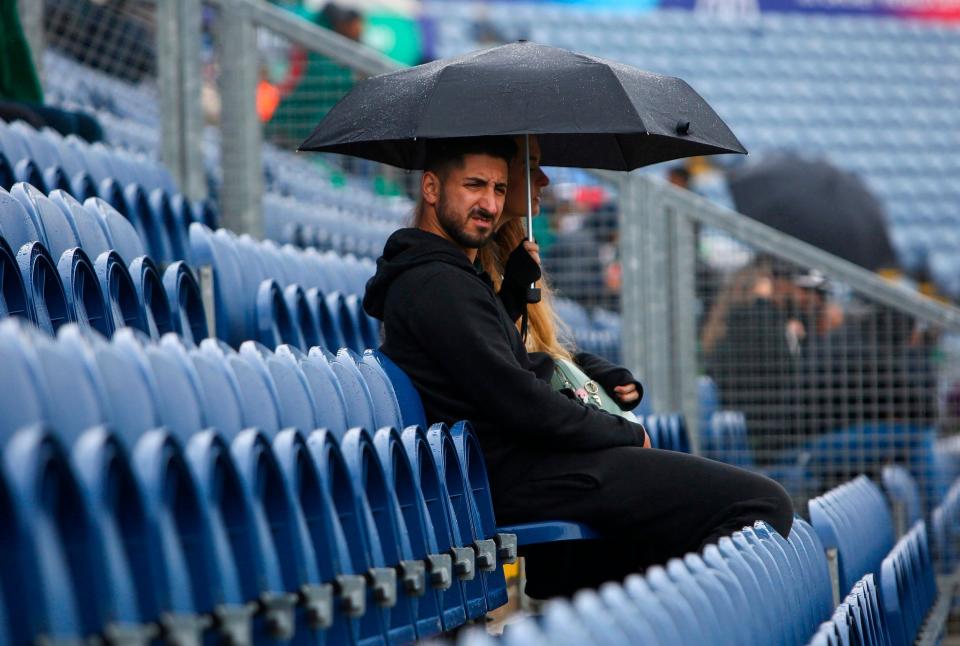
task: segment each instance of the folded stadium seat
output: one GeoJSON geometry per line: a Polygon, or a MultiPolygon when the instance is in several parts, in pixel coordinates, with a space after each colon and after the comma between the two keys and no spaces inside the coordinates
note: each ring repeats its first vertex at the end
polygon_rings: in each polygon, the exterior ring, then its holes
{"type": "MultiPolygon", "coordinates": [[[[136,184],[132,184],[123,189],[123,202],[126,208],[123,213],[138,232],[149,254],[154,261],[164,265],[179,259],[174,257],[172,246],[166,226],[162,218],[162,214],[156,213],[151,206],[147,194],[143,188],[136,184]]],[[[107,198],[101,193],[102,197],[119,209],[116,204],[107,198]]]]}
{"type": "Polygon", "coordinates": [[[266,239],[258,244],[258,251],[263,259],[267,272],[267,277],[273,279],[282,286],[285,286],[297,282],[299,271],[295,261],[292,261],[285,256],[274,242],[266,239]]]}
{"type": "Polygon", "coordinates": [[[213,639],[231,637],[214,619],[219,616],[234,616],[244,612],[244,603],[228,572],[226,579],[220,568],[225,559],[213,557],[217,547],[210,524],[211,512],[205,498],[197,488],[196,479],[175,436],[161,429],[145,433],[132,450],[132,468],[141,485],[150,515],[151,540],[159,546],[156,565],[161,572],[160,622],[165,634],[193,643],[203,643],[207,634],[213,639]]]}
{"type": "Polygon", "coordinates": [[[306,297],[308,305],[315,314],[322,341],[322,347],[331,352],[342,347],[346,347],[346,342],[323,293],[317,288],[311,288],[306,291],[306,297]]]}
{"type": "Polygon", "coordinates": [[[49,194],[49,199],[60,208],[67,222],[72,229],[79,246],[85,251],[89,258],[97,258],[102,253],[110,250],[111,246],[99,218],[67,192],[56,190],[49,194]]]}
{"type": "Polygon", "coordinates": [[[31,153],[29,148],[21,133],[11,124],[0,121],[0,150],[13,165],[22,159],[31,157],[31,153]]]}
{"type": "Polygon", "coordinates": [[[14,320],[0,321],[0,364],[3,368],[0,372],[0,409],[3,413],[0,417],[0,444],[5,443],[7,439],[20,429],[41,424],[45,421],[47,404],[49,397],[36,354],[28,344],[27,327],[14,320]]]}
{"type": "Polygon", "coordinates": [[[258,428],[272,438],[278,433],[281,427],[278,405],[279,396],[276,392],[272,381],[264,378],[263,373],[246,359],[239,356],[232,348],[214,339],[205,339],[200,346],[200,350],[221,364],[228,373],[232,374],[241,395],[240,399],[243,415],[243,428],[258,428]]]}
{"type": "Polygon", "coordinates": [[[250,301],[249,294],[245,292],[241,261],[236,248],[229,241],[229,236],[217,236],[208,228],[195,222],[190,228],[190,240],[192,256],[198,267],[211,266],[213,273],[215,306],[216,336],[230,345],[238,345],[243,341],[252,338],[246,325],[251,308],[245,304],[250,301]]]}
{"type": "Polygon", "coordinates": [[[341,437],[348,428],[346,406],[342,389],[338,380],[327,360],[323,357],[309,356],[293,346],[281,344],[274,353],[279,360],[295,363],[305,379],[316,405],[316,422],[314,428],[323,428],[341,437]]]}
{"type": "Polygon", "coordinates": [[[196,345],[209,336],[205,311],[200,287],[190,267],[181,260],[168,266],[163,275],[162,284],[167,296],[171,328],[175,332],[189,345],[196,345]]]}
{"type": "Polygon", "coordinates": [[[362,522],[370,539],[368,543],[370,563],[376,567],[390,570],[394,582],[396,599],[389,611],[384,613],[384,621],[388,628],[388,643],[405,643],[417,639],[416,624],[419,602],[426,592],[426,567],[423,561],[414,558],[409,536],[392,483],[387,478],[369,433],[365,429],[355,428],[347,432],[341,442],[341,450],[352,479],[362,522]]]}
{"type": "Polygon", "coordinates": [[[916,640],[927,614],[936,598],[936,583],[931,562],[927,559],[926,534],[922,523],[916,523],[883,560],[879,578],[882,595],[883,615],[893,644],[911,644],[916,640]]]}
{"type": "Polygon", "coordinates": [[[74,321],[84,330],[94,330],[107,338],[113,334],[113,320],[93,265],[84,251],[79,248],[66,250],[61,257],[57,268],[63,284],[68,306],[72,313],[74,321]]]}
{"type": "Polygon", "coordinates": [[[427,440],[433,453],[440,481],[442,496],[449,508],[451,529],[454,544],[460,547],[455,558],[455,563],[463,558],[463,552],[470,552],[468,557],[473,563],[476,576],[468,580],[462,580],[468,620],[480,617],[493,608],[486,603],[488,573],[496,569],[496,553],[494,545],[480,541],[480,537],[473,528],[470,500],[471,493],[449,431],[444,424],[435,424],[427,430],[427,440]]]}
{"type": "Polygon", "coordinates": [[[193,221],[202,223],[209,228],[215,230],[219,225],[219,215],[212,201],[208,199],[194,201],[192,205],[193,221]]]}
{"type": "Polygon", "coordinates": [[[377,353],[373,350],[365,350],[362,357],[354,357],[358,368],[370,392],[378,428],[391,427],[401,431],[405,428],[403,414],[396,393],[388,375],[384,370],[377,353]]]}
{"type": "MultiPolygon", "coordinates": [[[[244,428],[240,388],[233,373],[225,368],[223,362],[196,348],[191,347],[187,352],[200,381],[200,388],[203,404],[209,424],[230,441],[244,428]]],[[[160,344],[175,343],[169,335],[162,340],[160,344]]]]}
{"type": "Polygon", "coordinates": [[[751,550],[761,561],[764,565],[772,583],[774,593],[780,596],[784,612],[780,620],[784,625],[785,634],[791,635],[792,643],[801,643],[807,638],[801,622],[797,618],[797,612],[800,607],[797,591],[793,586],[793,573],[790,569],[783,552],[761,540],[754,531],[752,527],[744,527],[741,531],[735,532],[732,536],[733,543],[743,550],[751,550]]]}
{"type": "MultiPolygon", "coordinates": [[[[106,201],[134,223],[140,232],[139,218],[137,213],[131,213],[131,204],[126,200],[125,195],[124,186],[117,180],[111,176],[108,176],[99,181],[93,180],[96,188],[95,195],[106,201]]],[[[146,232],[141,231],[141,236],[146,240],[146,232]]]]}
{"type": "Polygon", "coordinates": [[[709,638],[711,643],[721,645],[735,643],[733,630],[725,626],[725,622],[721,619],[722,611],[712,605],[711,599],[690,574],[683,562],[679,559],[672,559],[663,566],[655,566],[649,569],[645,575],[653,588],[661,595],[676,595],[684,599],[697,616],[700,627],[709,638]]]}
{"type": "Polygon", "coordinates": [[[160,616],[163,584],[158,566],[161,561],[160,546],[151,537],[149,513],[142,489],[132,470],[128,451],[121,440],[103,428],[86,431],[74,444],[71,456],[77,478],[88,492],[90,509],[104,546],[103,560],[98,563],[109,583],[107,597],[116,608],[115,614],[104,623],[103,633],[126,636],[136,643],[143,643],[159,636],[159,627],[154,621],[160,616]]]}
{"type": "Polygon", "coordinates": [[[22,246],[38,240],[46,246],[46,239],[40,214],[41,210],[57,208],[38,190],[28,184],[19,183],[12,185],[10,194],[0,188],[0,231],[14,252],[18,252],[22,246]]]}
{"type": "MultiPolygon", "coordinates": [[[[361,575],[366,582],[365,610],[354,626],[354,642],[361,645],[384,643],[390,626],[385,619],[389,617],[389,610],[396,602],[396,573],[391,569],[378,567],[370,561],[371,548],[369,542],[377,538],[368,535],[350,473],[334,435],[323,429],[310,434],[307,443],[323,485],[329,493],[350,555],[350,564],[353,570],[344,574],[361,575]]],[[[346,583],[356,588],[349,578],[346,583]]]]}
{"type": "Polygon", "coordinates": [[[364,342],[361,333],[357,327],[355,318],[351,314],[342,293],[338,292],[334,292],[326,295],[326,301],[334,323],[340,331],[346,347],[359,353],[364,350],[364,342]]]}
{"type": "Polygon", "coordinates": [[[276,281],[268,279],[262,282],[256,292],[255,309],[255,339],[269,348],[273,349],[282,344],[290,344],[302,350],[306,349],[305,341],[297,320],[288,307],[280,287],[276,281]]]}
{"type": "Polygon", "coordinates": [[[811,522],[826,549],[836,548],[838,552],[838,565],[840,590],[850,589],[858,579],[868,572],[878,572],[881,561],[893,546],[893,523],[890,512],[880,490],[864,475],[852,480],[809,502],[811,522]]]}
{"type": "Polygon", "coordinates": [[[916,481],[906,468],[898,465],[885,465],[881,474],[882,484],[891,502],[893,515],[898,536],[903,534],[917,522],[923,518],[921,498],[919,488],[916,481]]]}
{"type": "Polygon", "coordinates": [[[254,341],[247,341],[242,344],[239,353],[240,357],[260,373],[261,377],[272,386],[271,390],[276,394],[281,428],[296,428],[306,434],[317,428],[317,412],[318,403],[314,399],[313,394],[306,377],[296,361],[292,361],[287,357],[278,356],[272,351],[254,341]]]}
{"type": "Polygon", "coordinates": [[[147,334],[154,340],[175,329],[171,317],[173,312],[158,271],[152,260],[147,256],[142,256],[133,260],[130,264],[130,273],[133,280],[147,334]]]}
{"type": "Polygon", "coordinates": [[[34,323],[42,330],[52,335],[63,325],[73,321],[72,313],[67,303],[65,292],[54,262],[44,247],[38,241],[24,245],[17,255],[17,261],[31,307],[34,323]]]}
{"type": "Polygon", "coordinates": [[[152,215],[152,220],[163,228],[169,245],[169,259],[165,259],[165,263],[180,260],[191,262],[189,252],[188,229],[190,222],[184,220],[183,210],[175,211],[166,192],[162,189],[156,188],[148,192],[147,203],[152,215]]]}
{"type": "Polygon", "coordinates": [[[192,434],[207,427],[200,401],[198,378],[192,368],[162,349],[153,345],[146,338],[142,341],[130,330],[117,330],[111,343],[119,350],[126,352],[135,357],[142,369],[149,370],[156,386],[156,396],[155,407],[164,426],[172,435],[186,442],[192,434]]]}
{"type": "Polygon", "coordinates": [[[728,559],[730,563],[736,562],[749,569],[756,579],[760,594],[758,598],[766,601],[760,606],[767,615],[767,626],[773,630],[767,639],[772,644],[793,644],[796,638],[791,628],[784,620],[792,611],[782,587],[774,576],[776,574],[768,560],[764,560],[743,536],[738,532],[731,537],[722,537],[717,544],[721,554],[728,559]]]}
{"type": "Polygon", "coordinates": [[[443,591],[449,589],[453,583],[452,561],[450,554],[439,554],[436,537],[423,494],[417,483],[413,468],[403,445],[400,434],[396,428],[381,428],[375,435],[373,441],[386,477],[396,496],[413,557],[424,564],[424,593],[417,603],[417,634],[422,639],[443,631],[441,612],[443,601],[443,591]]]}
{"type": "Polygon", "coordinates": [[[350,349],[344,348],[337,353],[334,365],[334,370],[340,380],[349,409],[351,402],[351,396],[360,398],[354,403],[361,409],[364,418],[368,410],[373,418],[361,424],[362,418],[358,416],[351,425],[376,430],[382,428],[403,428],[398,404],[386,377],[379,378],[374,374],[378,368],[376,364],[364,364],[363,359],[350,349]]]}
{"type": "Polygon", "coordinates": [[[786,586],[792,591],[795,604],[792,619],[798,626],[802,639],[806,639],[826,617],[818,612],[815,597],[810,594],[811,586],[800,554],[797,549],[797,538],[792,532],[790,542],[765,523],[757,521],[751,531],[776,559],[784,576],[786,586]]]}
{"type": "Polygon", "coordinates": [[[517,562],[518,550],[516,535],[497,531],[491,493],[481,446],[469,423],[461,421],[454,425],[450,432],[468,487],[467,501],[470,505],[474,539],[473,546],[477,553],[476,561],[479,571],[485,572],[486,596],[489,608],[495,608],[508,603],[507,590],[502,565],[517,562]]]}
{"type": "Polygon", "coordinates": [[[326,361],[337,379],[344,401],[347,426],[343,430],[337,429],[330,429],[341,438],[343,433],[350,428],[378,429],[372,397],[364,380],[356,365],[356,361],[348,349],[341,349],[336,356],[320,348],[312,348],[307,355],[316,362],[326,361]]]}
{"type": "Polygon", "coordinates": [[[315,311],[311,308],[303,288],[298,284],[290,284],[283,291],[284,299],[291,314],[297,322],[303,336],[304,350],[317,346],[325,348],[325,343],[321,334],[319,325],[316,319],[315,311]]]}
{"type": "MultiPolygon", "coordinates": [[[[276,280],[277,276],[268,271],[265,256],[260,250],[257,241],[247,234],[236,237],[226,231],[222,239],[226,245],[232,244],[239,259],[244,293],[249,294],[256,294],[259,287],[263,281],[272,278],[276,280]]],[[[245,339],[252,338],[256,323],[256,313],[254,308],[247,307],[246,315],[248,319],[246,323],[250,331],[245,339]]]]}
{"type": "Polygon", "coordinates": [[[101,410],[110,423],[110,428],[131,448],[142,434],[160,426],[160,418],[156,407],[159,400],[158,387],[149,366],[140,362],[146,357],[129,353],[126,349],[117,346],[94,334],[82,331],[79,327],[66,326],[58,333],[58,341],[62,349],[72,352],[82,363],[87,372],[95,374],[92,381],[102,384],[104,399],[101,410]]]}
{"type": "Polygon", "coordinates": [[[627,635],[631,643],[651,643],[655,644],[672,643],[680,643],[671,640],[680,638],[667,617],[660,617],[661,621],[651,622],[646,614],[637,611],[637,606],[631,600],[620,583],[611,583],[602,586],[597,592],[601,601],[606,609],[627,635]]]}
{"type": "Polygon", "coordinates": [[[625,645],[649,643],[649,634],[638,636],[631,635],[617,620],[616,616],[608,609],[595,590],[585,589],[576,593],[571,600],[572,606],[582,624],[596,643],[625,645]]]}
{"type": "Polygon", "coordinates": [[[743,618],[748,637],[743,643],[761,646],[770,643],[775,643],[773,636],[777,634],[778,625],[769,625],[767,613],[757,606],[754,600],[761,599],[759,585],[755,576],[748,566],[742,560],[728,559],[721,555],[716,545],[712,543],[704,549],[702,557],[693,558],[688,554],[685,560],[692,571],[699,571],[704,567],[710,568],[716,575],[735,605],[747,604],[746,609],[732,615],[743,618]]]}
{"type": "Polygon", "coordinates": [[[358,343],[362,346],[362,350],[379,347],[381,343],[379,322],[367,315],[362,306],[362,296],[355,293],[346,295],[344,298],[347,310],[350,314],[351,321],[351,325],[358,333],[358,343]]]}
{"type": "Polygon", "coordinates": [[[16,181],[26,183],[34,186],[46,193],[60,187],[56,186],[48,186],[39,167],[30,159],[22,159],[14,165],[14,177],[16,181]]]}
{"type": "Polygon", "coordinates": [[[21,202],[37,206],[36,214],[44,232],[45,246],[53,258],[59,259],[66,250],[81,246],[80,240],[74,227],[72,218],[68,218],[69,206],[64,198],[70,196],[62,191],[53,191],[50,198],[45,197],[34,187],[27,185],[18,185],[13,188],[14,195],[22,198],[21,202]],[[30,193],[36,193],[29,197],[25,197],[30,193]]]}
{"type": "Polygon", "coordinates": [[[648,639],[652,637],[653,643],[660,644],[684,643],[682,635],[689,635],[687,626],[678,627],[672,615],[649,587],[645,579],[639,573],[628,576],[622,584],[612,582],[602,585],[599,590],[600,597],[613,614],[619,618],[621,624],[625,626],[634,622],[642,622],[648,639]]]}
{"type": "Polygon", "coordinates": [[[762,644],[758,639],[761,634],[752,627],[752,607],[739,581],[730,574],[729,570],[717,571],[706,564],[699,554],[689,552],[682,560],[683,568],[678,565],[672,569],[668,566],[668,573],[677,582],[688,577],[707,594],[722,623],[729,617],[737,617],[743,620],[733,622],[728,631],[735,643],[744,645],[753,643],[762,644]]]}
{"type": "Polygon", "coordinates": [[[303,253],[295,247],[289,244],[285,244],[279,250],[282,259],[285,272],[289,280],[288,285],[295,283],[301,285],[305,290],[309,287],[316,286],[312,281],[311,277],[312,273],[307,263],[303,259],[303,253]]]}
{"type": "Polygon", "coordinates": [[[284,429],[274,439],[273,448],[279,464],[303,513],[309,537],[315,552],[320,580],[333,584],[330,592],[331,614],[325,636],[327,643],[334,644],[355,642],[360,632],[360,618],[366,613],[367,585],[364,575],[354,568],[347,540],[326,482],[320,475],[309,449],[304,434],[294,429],[284,429]]]}
{"type": "Polygon", "coordinates": [[[97,217],[108,242],[109,248],[115,250],[123,259],[140,257],[146,254],[146,250],[140,237],[133,225],[119,212],[107,202],[97,197],[91,197],[84,202],[84,206],[97,217]]]}
{"type": "Polygon", "coordinates": [[[262,537],[264,559],[274,560],[287,596],[273,599],[275,606],[286,609],[296,606],[295,623],[286,634],[297,633],[311,641],[317,640],[329,617],[329,598],[331,590],[320,582],[317,560],[303,514],[292,493],[266,435],[254,429],[242,431],[231,443],[231,451],[241,478],[252,495],[254,520],[262,537]]]}
{"type": "Polygon", "coordinates": [[[0,319],[10,316],[31,319],[30,304],[21,274],[17,262],[16,257],[4,238],[0,235],[0,319]]]}
{"type": "Polygon", "coordinates": [[[0,150],[0,188],[5,189],[9,189],[17,180],[12,166],[4,153],[0,150]]]}
{"type": "MultiPolygon", "coordinates": [[[[335,283],[335,273],[329,266],[325,257],[312,248],[309,248],[302,251],[301,257],[303,260],[311,279],[308,285],[318,288],[321,293],[329,293],[336,290],[335,283]]],[[[305,287],[309,293],[310,287],[305,287]]]]}
{"type": "Polygon", "coordinates": [[[546,639],[544,643],[567,645],[582,644],[588,646],[598,646],[604,643],[603,635],[594,635],[583,623],[579,615],[569,602],[561,599],[550,601],[543,609],[541,620],[542,631],[546,639]]]}
{"type": "Polygon", "coordinates": [[[113,320],[113,326],[115,331],[123,327],[129,327],[149,335],[149,330],[137,292],[134,280],[119,254],[115,251],[110,251],[99,256],[94,262],[94,267],[113,320]]]}
{"type": "Polygon", "coordinates": [[[0,503],[6,519],[1,530],[4,541],[2,576],[12,643],[34,643],[38,641],[79,641],[98,635],[106,620],[116,618],[121,621],[131,619],[120,601],[113,597],[103,566],[105,558],[99,532],[82,487],[78,482],[62,444],[39,427],[18,432],[4,446],[0,471],[0,503]]]}

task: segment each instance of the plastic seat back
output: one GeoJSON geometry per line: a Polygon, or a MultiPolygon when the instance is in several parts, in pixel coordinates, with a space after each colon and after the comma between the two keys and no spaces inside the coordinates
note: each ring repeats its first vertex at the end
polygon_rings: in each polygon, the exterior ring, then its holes
{"type": "MultiPolygon", "coordinates": [[[[348,349],[341,349],[334,358],[326,357],[339,381],[344,395],[347,408],[348,424],[351,428],[358,427],[373,431],[377,430],[377,422],[370,393],[356,364],[356,355],[348,349]]],[[[324,357],[323,352],[313,348],[310,352],[312,356],[324,357]]]]}
{"type": "Polygon", "coordinates": [[[7,242],[15,254],[23,245],[36,241],[46,242],[41,228],[40,219],[33,201],[36,195],[46,198],[37,190],[30,185],[22,184],[17,184],[10,188],[15,194],[9,193],[0,187],[0,234],[7,242]]]}
{"type": "Polygon", "coordinates": [[[122,259],[114,250],[99,256],[94,262],[94,267],[98,277],[102,291],[112,316],[114,331],[124,327],[129,327],[149,335],[149,328],[145,319],[134,281],[122,259]]]}
{"type": "Polygon", "coordinates": [[[107,338],[113,334],[113,320],[105,299],[93,265],[84,251],[78,248],[68,250],[62,255],[58,264],[58,270],[64,287],[66,298],[74,320],[84,330],[94,330],[107,338]]]}
{"type": "Polygon", "coordinates": [[[140,236],[130,222],[125,219],[123,215],[108,203],[96,196],[85,200],[84,206],[96,215],[106,237],[110,248],[114,250],[124,259],[132,259],[145,255],[146,251],[140,236]]]}
{"type": "Polygon", "coordinates": [[[371,395],[377,428],[390,427],[402,430],[403,426],[403,420],[398,401],[392,385],[377,359],[370,350],[366,350],[356,363],[371,395]]]}
{"type": "Polygon", "coordinates": [[[14,319],[0,321],[0,364],[3,368],[0,372],[0,442],[4,442],[18,430],[44,422],[49,399],[39,362],[26,336],[27,330],[14,319]]]}
{"type": "Polygon", "coordinates": [[[52,335],[63,325],[72,322],[73,318],[60,277],[55,264],[46,250],[40,243],[35,242],[23,246],[17,255],[17,261],[27,294],[30,300],[34,323],[42,330],[52,335]]]}
{"type": "Polygon", "coordinates": [[[155,340],[174,330],[171,318],[171,309],[169,301],[156,266],[148,256],[143,256],[133,260],[130,264],[129,268],[139,302],[141,315],[145,325],[147,334],[155,340]]]}
{"type": "Polygon", "coordinates": [[[346,406],[342,389],[338,380],[331,367],[324,357],[308,356],[293,346],[281,345],[276,350],[277,356],[288,356],[298,363],[312,393],[316,408],[316,428],[325,428],[341,438],[348,428],[346,406]]]}
{"type": "Polygon", "coordinates": [[[199,285],[192,271],[186,263],[179,261],[168,266],[163,275],[163,286],[166,292],[170,310],[170,317],[172,329],[191,344],[196,345],[209,336],[206,314],[199,285]]]}
{"type": "Polygon", "coordinates": [[[272,352],[252,341],[247,341],[240,347],[240,355],[257,368],[266,379],[272,381],[277,398],[278,406],[282,428],[296,428],[308,434],[316,427],[316,403],[306,379],[297,362],[290,359],[289,355],[277,356],[272,352]]]}
{"type": "Polygon", "coordinates": [[[283,291],[284,300],[291,315],[296,322],[303,337],[303,347],[304,351],[316,346],[325,347],[325,343],[321,335],[319,326],[314,312],[310,307],[303,289],[297,283],[286,287],[283,291]]]}
{"type": "Polygon", "coordinates": [[[0,235],[0,318],[11,317],[17,317],[32,320],[31,304],[28,298],[22,275],[19,269],[15,253],[11,249],[4,238],[0,235]]]}

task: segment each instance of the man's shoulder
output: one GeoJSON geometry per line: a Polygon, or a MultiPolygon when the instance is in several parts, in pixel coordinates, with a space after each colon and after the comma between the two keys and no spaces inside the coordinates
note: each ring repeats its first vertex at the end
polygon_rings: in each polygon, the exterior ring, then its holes
{"type": "Polygon", "coordinates": [[[402,282],[420,288],[428,286],[452,286],[465,288],[469,286],[484,287],[484,283],[480,276],[472,272],[440,260],[426,262],[410,269],[397,278],[396,283],[402,282]]]}

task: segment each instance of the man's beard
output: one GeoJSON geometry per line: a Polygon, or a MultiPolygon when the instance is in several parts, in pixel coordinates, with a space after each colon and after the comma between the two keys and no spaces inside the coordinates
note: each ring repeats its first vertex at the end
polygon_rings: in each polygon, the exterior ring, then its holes
{"type": "MultiPolygon", "coordinates": [[[[490,230],[485,234],[468,234],[465,229],[470,218],[474,211],[469,212],[465,217],[461,218],[455,213],[447,209],[447,205],[443,195],[440,194],[437,206],[437,218],[440,226],[454,242],[465,248],[478,249],[484,246],[491,238],[494,230],[495,218],[494,214],[490,230]]],[[[487,211],[479,210],[479,213],[487,214],[487,211]]]]}

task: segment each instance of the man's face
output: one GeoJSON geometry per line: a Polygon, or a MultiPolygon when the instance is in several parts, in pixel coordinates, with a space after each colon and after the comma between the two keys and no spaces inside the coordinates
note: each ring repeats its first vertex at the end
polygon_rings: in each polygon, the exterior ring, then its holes
{"type": "MultiPolygon", "coordinates": [[[[513,217],[525,217],[527,210],[526,181],[525,148],[524,137],[520,136],[514,139],[517,146],[517,154],[509,166],[509,188],[504,208],[504,214],[513,217]]],[[[531,202],[533,215],[539,214],[543,189],[549,184],[549,179],[540,166],[541,152],[537,137],[529,136],[530,150],[531,202]]]]}
{"type": "Polygon", "coordinates": [[[447,237],[465,249],[478,249],[486,243],[494,232],[495,225],[502,211],[507,190],[507,165],[504,160],[486,155],[466,155],[462,168],[452,168],[446,173],[446,177],[441,179],[436,208],[438,223],[447,237]]]}

